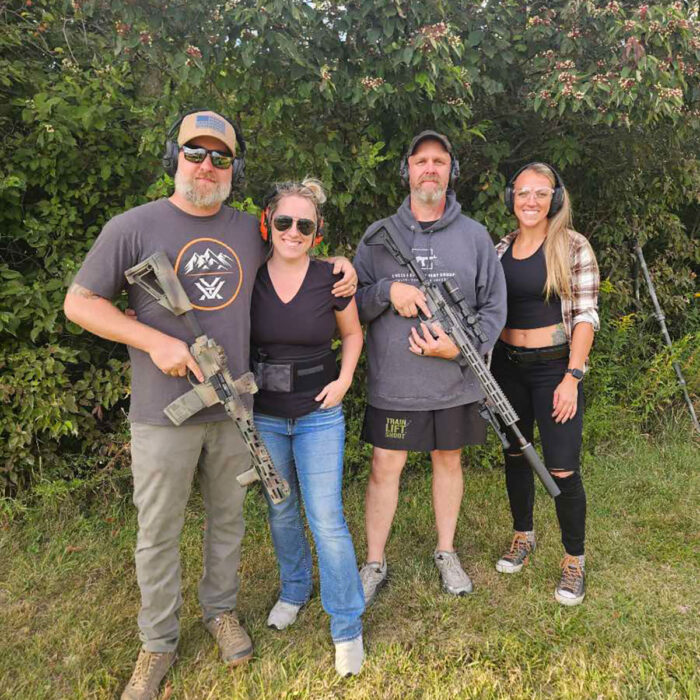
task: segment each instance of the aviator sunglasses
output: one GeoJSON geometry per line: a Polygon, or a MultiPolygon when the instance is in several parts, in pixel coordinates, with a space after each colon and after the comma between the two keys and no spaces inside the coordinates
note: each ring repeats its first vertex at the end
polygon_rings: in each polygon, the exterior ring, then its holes
{"type": "Polygon", "coordinates": [[[212,165],[218,169],[228,169],[233,163],[234,157],[228,153],[209,149],[202,147],[188,146],[186,145],[181,148],[186,161],[199,164],[203,162],[209,153],[212,165]]]}
{"type": "Polygon", "coordinates": [[[296,219],[287,215],[281,215],[274,217],[273,222],[276,229],[281,232],[285,231],[291,228],[292,224],[296,221],[297,230],[304,236],[312,236],[316,231],[317,225],[315,221],[305,218],[300,218],[296,219]]]}

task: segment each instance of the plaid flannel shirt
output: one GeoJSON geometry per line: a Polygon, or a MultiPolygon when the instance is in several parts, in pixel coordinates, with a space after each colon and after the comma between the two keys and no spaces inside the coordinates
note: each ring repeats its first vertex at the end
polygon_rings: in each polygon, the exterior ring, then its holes
{"type": "MultiPolygon", "coordinates": [[[[587,239],[580,233],[569,230],[569,245],[571,272],[571,298],[561,298],[562,319],[568,342],[570,343],[574,327],[581,322],[587,322],[592,324],[594,331],[599,330],[598,302],[599,280],[599,272],[595,255],[587,239]]],[[[504,236],[496,246],[497,256],[501,258],[518,234],[517,230],[504,236]]]]}

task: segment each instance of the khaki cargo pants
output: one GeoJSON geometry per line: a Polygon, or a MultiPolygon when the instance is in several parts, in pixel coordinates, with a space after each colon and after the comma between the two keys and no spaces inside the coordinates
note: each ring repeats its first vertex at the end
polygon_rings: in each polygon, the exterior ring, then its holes
{"type": "Polygon", "coordinates": [[[132,470],[134,485],[133,500],[138,512],[138,534],[135,554],[136,570],[142,605],[138,618],[141,639],[146,650],[154,652],[173,651],[177,646],[179,634],[179,611],[182,604],[179,541],[194,474],[197,474],[207,516],[203,547],[204,567],[198,591],[204,619],[235,608],[239,582],[238,578],[241,544],[244,533],[243,505],[246,489],[238,484],[235,477],[250,467],[250,457],[242,437],[234,425],[229,420],[186,426],[160,426],[131,423],[132,470]]]}

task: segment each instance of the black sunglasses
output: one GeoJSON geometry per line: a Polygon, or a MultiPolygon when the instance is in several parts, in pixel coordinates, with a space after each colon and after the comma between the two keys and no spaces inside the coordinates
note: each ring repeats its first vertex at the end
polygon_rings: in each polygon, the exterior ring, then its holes
{"type": "Polygon", "coordinates": [[[207,149],[203,147],[197,147],[184,145],[181,149],[186,161],[199,164],[203,162],[209,153],[212,165],[218,169],[228,169],[232,165],[234,158],[231,154],[215,150],[207,149]]]}
{"type": "Polygon", "coordinates": [[[296,221],[297,230],[304,236],[312,236],[316,231],[316,222],[312,220],[304,218],[300,218],[296,219],[290,216],[284,215],[280,215],[273,218],[273,224],[278,231],[285,231],[291,228],[292,224],[296,221]]]}

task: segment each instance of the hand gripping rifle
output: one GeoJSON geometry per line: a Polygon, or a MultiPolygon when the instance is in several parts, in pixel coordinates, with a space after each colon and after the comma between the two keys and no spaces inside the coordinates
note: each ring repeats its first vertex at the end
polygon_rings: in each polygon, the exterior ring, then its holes
{"type": "Polygon", "coordinates": [[[476,312],[469,307],[459,287],[451,280],[442,281],[439,286],[429,280],[401,238],[390,217],[364,240],[367,245],[383,245],[398,263],[409,268],[419,281],[421,290],[426,295],[428,307],[432,315],[430,319],[421,317],[421,321],[437,322],[458,347],[461,354],[477,378],[486,396],[480,407],[480,414],[488,420],[507,450],[511,444],[501,422],[509,428],[519,443],[519,448],[553,499],[560,495],[560,490],[540,459],[532,444],[527,441],[517,426],[518,416],[470,339],[471,333],[482,343],[488,340],[480,326],[476,312]]]}
{"type": "Polygon", "coordinates": [[[254,424],[252,415],[241,400],[241,394],[254,394],[257,390],[252,373],[248,372],[235,380],[231,377],[223,347],[204,333],[186,293],[165,253],[158,251],[145,260],[126,271],[125,275],[129,283],[138,285],[174,315],[181,316],[196,339],[189,350],[204,374],[205,382],[195,384],[188,378],[193,388],[169,404],[163,411],[176,427],[204,408],[219,403],[223,404],[225,411],[238,427],[252,457],[253,468],[238,476],[237,480],[243,487],[260,479],[273,504],[282,502],[290,493],[289,485],[277,472],[267,449],[254,424]]]}
{"type": "MultiPolygon", "coordinates": [[[[644,256],[642,249],[637,239],[631,240],[631,248],[635,256],[635,297],[639,302],[638,270],[640,269],[645,280],[654,309],[654,315],[660,326],[662,335],[666,345],[672,349],[672,342],[665,321],[665,316],[660,306],[656,293],[655,287],[652,281],[644,256]]],[[[688,407],[693,425],[696,431],[700,433],[700,425],[687,389],[687,384],[678,362],[674,361],[672,364],[680,386],[684,395],[685,401],[688,407]]]]}

